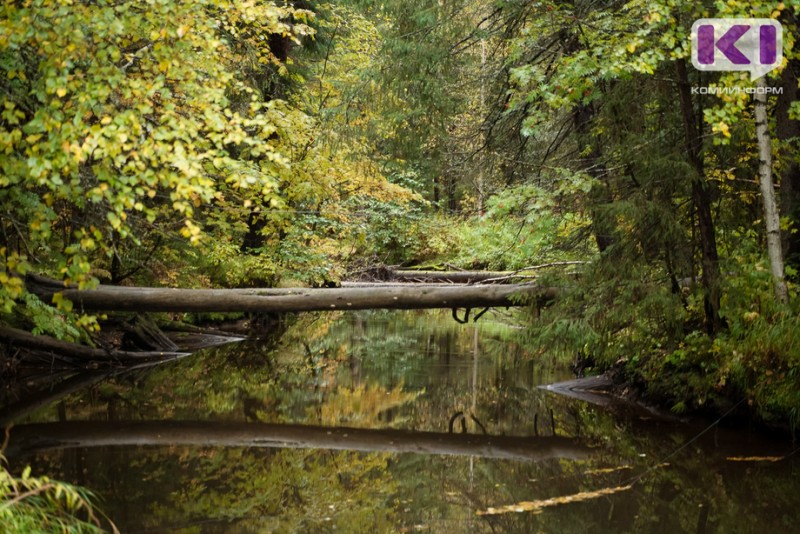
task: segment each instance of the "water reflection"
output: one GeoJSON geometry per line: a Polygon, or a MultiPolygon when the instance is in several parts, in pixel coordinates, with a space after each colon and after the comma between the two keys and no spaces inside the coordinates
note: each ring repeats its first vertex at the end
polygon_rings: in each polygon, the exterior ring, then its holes
{"type": "Polygon", "coordinates": [[[791,447],[716,428],[685,445],[702,427],[615,418],[599,408],[539,390],[539,385],[569,378],[568,372],[519,345],[509,317],[485,315],[477,324],[458,325],[447,312],[363,312],[346,314],[309,314],[296,318],[276,344],[244,343],[216,348],[153,369],[111,378],[42,408],[18,423],[92,421],[88,428],[123,429],[119,422],[132,421],[157,428],[164,421],[192,421],[225,435],[225,428],[256,429],[273,424],[446,432],[513,436],[576,437],[596,447],[590,459],[578,460],[555,457],[534,461],[428,454],[224,446],[190,446],[180,440],[152,441],[129,439],[124,446],[80,446],[12,457],[14,464],[33,463],[34,470],[87,486],[103,497],[103,507],[124,532],[513,532],[791,532],[798,496],[797,466],[793,456],[779,461],[731,461],[754,456],[784,456],[791,447]]]}

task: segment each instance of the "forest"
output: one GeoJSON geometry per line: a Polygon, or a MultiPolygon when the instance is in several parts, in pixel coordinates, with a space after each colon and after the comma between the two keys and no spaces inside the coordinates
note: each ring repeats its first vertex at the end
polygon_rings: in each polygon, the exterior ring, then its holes
{"type": "MultiPolygon", "coordinates": [[[[487,271],[553,289],[548,298],[522,297],[522,324],[509,341],[524,348],[528,358],[608,374],[625,394],[674,415],[734,413],[744,421],[794,436],[800,417],[800,155],[800,56],[795,48],[800,1],[563,0],[238,0],[8,0],[0,8],[0,373],[9,382],[28,364],[8,332],[22,332],[91,348],[104,347],[115,328],[115,315],[82,308],[66,292],[107,286],[200,289],[251,288],[330,288],[380,270],[487,271]],[[757,80],[746,71],[698,70],[692,64],[691,29],[696,19],[773,19],[782,29],[782,62],[757,80]],[[35,286],[43,278],[65,289],[43,295],[35,286]]],[[[197,324],[244,315],[161,312],[156,319],[197,324]]],[[[70,488],[73,506],[82,507],[81,489],[70,488]]],[[[0,491],[16,486],[0,477],[0,491]]]]}

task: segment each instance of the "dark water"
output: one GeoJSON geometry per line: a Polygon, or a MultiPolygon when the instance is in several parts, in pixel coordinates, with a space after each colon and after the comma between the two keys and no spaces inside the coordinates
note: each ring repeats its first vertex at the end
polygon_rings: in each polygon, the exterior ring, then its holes
{"type": "MultiPolygon", "coordinates": [[[[716,427],[697,437],[705,426],[646,421],[612,414],[604,409],[549,393],[537,386],[573,377],[544,355],[528,352],[517,343],[511,317],[489,314],[475,324],[458,325],[444,312],[368,312],[299,316],[276,342],[235,344],[201,352],[183,360],[105,380],[36,411],[17,423],[94,421],[96,429],[110,428],[127,445],[64,447],[36,453],[17,453],[11,460],[13,467],[31,463],[34,474],[44,474],[87,486],[102,498],[101,507],[124,533],[149,532],[214,533],[283,532],[755,532],[800,532],[796,519],[800,500],[800,466],[792,452],[792,444],[716,427]],[[519,436],[576,438],[593,447],[587,458],[497,459],[483,456],[374,452],[304,448],[212,446],[169,444],[169,429],[130,431],[118,422],[193,421],[224,439],[229,423],[274,423],[441,432],[519,436]]],[[[76,436],[88,426],[75,425],[76,436]]]]}

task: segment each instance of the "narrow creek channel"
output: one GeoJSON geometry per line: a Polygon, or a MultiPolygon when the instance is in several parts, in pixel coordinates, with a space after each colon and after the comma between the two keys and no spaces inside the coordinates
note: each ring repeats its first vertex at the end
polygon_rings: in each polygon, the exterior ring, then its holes
{"type": "Polygon", "coordinates": [[[371,532],[796,532],[800,465],[790,443],[723,427],[658,421],[619,413],[546,391],[538,386],[572,378],[571,373],[545,356],[528,352],[516,340],[512,317],[493,312],[468,325],[457,324],[446,311],[302,314],[288,324],[277,340],[237,343],[200,351],[184,359],[95,383],[16,421],[8,453],[14,470],[30,463],[35,474],[60,478],[89,488],[101,498],[100,507],[124,533],[371,532]],[[14,444],[15,434],[28,428],[37,440],[14,444]]]}

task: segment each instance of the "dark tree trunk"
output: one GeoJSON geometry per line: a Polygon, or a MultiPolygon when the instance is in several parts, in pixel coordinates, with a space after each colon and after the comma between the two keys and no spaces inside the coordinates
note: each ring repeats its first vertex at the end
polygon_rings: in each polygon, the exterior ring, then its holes
{"type": "Polygon", "coordinates": [[[247,231],[244,237],[240,248],[241,252],[251,254],[258,253],[264,245],[265,238],[264,231],[266,227],[266,223],[260,215],[260,211],[253,210],[248,216],[247,223],[247,231]]]}
{"type": "Polygon", "coordinates": [[[457,183],[455,177],[448,175],[446,179],[447,207],[449,212],[454,213],[457,211],[457,198],[456,193],[457,183]]]}
{"type": "Polygon", "coordinates": [[[711,210],[712,200],[711,192],[705,178],[701,132],[698,127],[701,115],[696,112],[691,96],[691,91],[684,59],[676,60],[677,86],[680,99],[680,107],[684,129],[687,158],[694,172],[690,176],[692,201],[697,214],[698,226],[698,236],[700,241],[702,273],[701,282],[704,293],[704,304],[706,319],[706,330],[711,336],[719,330],[721,323],[719,313],[720,306],[719,263],[714,224],[711,210]]]}
{"type": "Polygon", "coordinates": [[[575,128],[580,154],[586,154],[581,163],[583,170],[597,181],[589,193],[591,202],[590,210],[592,222],[591,226],[593,235],[599,251],[602,253],[614,243],[614,226],[612,218],[605,211],[606,207],[613,203],[613,199],[608,181],[608,172],[602,160],[602,153],[598,139],[592,139],[590,131],[592,121],[596,112],[592,104],[578,106],[573,112],[573,123],[575,128]]]}
{"type": "Polygon", "coordinates": [[[800,224],[800,164],[798,160],[798,152],[800,148],[800,121],[790,119],[789,112],[791,104],[800,100],[800,89],[798,89],[798,78],[800,74],[800,59],[791,59],[781,75],[780,83],[783,93],[778,96],[776,110],[776,136],[780,143],[779,159],[781,163],[780,186],[780,205],[782,215],[788,217],[792,224],[793,233],[789,231],[783,232],[783,249],[786,263],[792,265],[796,269],[800,269],[800,224]]]}

